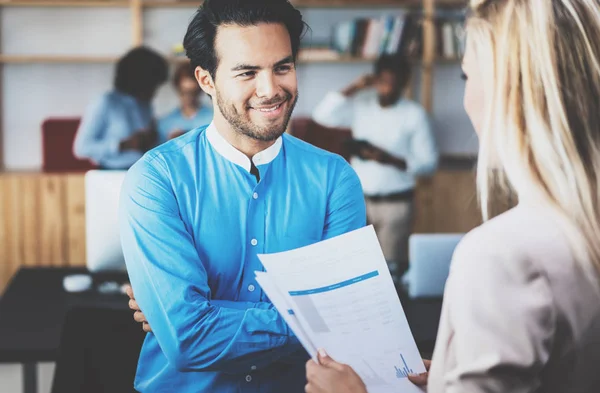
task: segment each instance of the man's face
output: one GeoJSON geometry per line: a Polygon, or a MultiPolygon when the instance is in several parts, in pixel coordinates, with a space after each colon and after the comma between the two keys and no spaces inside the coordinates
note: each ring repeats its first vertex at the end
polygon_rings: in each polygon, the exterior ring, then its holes
{"type": "Polygon", "coordinates": [[[296,73],[289,34],[284,25],[262,23],[256,26],[241,27],[237,25],[219,26],[215,42],[215,48],[218,60],[218,66],[215,77],[215,90],[218,109],[235,131],[256,140],[265,141],[273,141],[282,135],[285,131],[298,97],[296,73]]]}
{"type": "Polygon", "coordinates": [[[383,70],[376,76],[375,83],[375,88],[378,94],[379,100],[381,106],[388,106],[396,102],[399,98],[401,93],[398,84],[397,76],[392,72],[387,70],[383,70]]]}
{"type": "Polygon", "coordinates": [[[178,86],[178,93],[182,106],[190,107],[194,107],[198,106],[201,90],[196,80],[190,77],[184,77],[180,79],[178,86]]]}

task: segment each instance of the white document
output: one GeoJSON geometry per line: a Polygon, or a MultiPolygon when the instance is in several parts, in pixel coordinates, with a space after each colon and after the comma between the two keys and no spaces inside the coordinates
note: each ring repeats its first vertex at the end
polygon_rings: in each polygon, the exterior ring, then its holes
{"type": "Polygon", "coordinates": [[[315,348],[309,337],[299,323],[293,309],[279,289],[271,280],[269,275],[265,272],[260,272],[256,272],[256,279],[273,304],[281,314],[284,319],[290,328],[298,338],[300,342],[314,360],[316,359],[317,353],[317,348],[315,348]]]}
{"type": "Polygon", "coordinates": [[[398,297],[380,246],[372,225],[355,231],[302,248],[275,254],[260,254],[259,258],[266,269],[266,273],[257,272],[257,279],[273,303],[313,358],[315,349],[324,348],[334,360],[350,365],[361,376],[370,393],[423,392],[406,378],[409,373],[423,373],[425,369],[398,297]]]}

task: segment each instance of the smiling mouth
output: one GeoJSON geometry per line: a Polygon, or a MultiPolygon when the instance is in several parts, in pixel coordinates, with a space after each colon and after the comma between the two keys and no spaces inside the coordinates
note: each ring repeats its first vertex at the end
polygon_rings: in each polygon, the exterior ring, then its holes
{"type": "Polygon", "coordinates": [[[255,109],[262,112],[272,112],[278,109],[282,104],[283,103],[276,105],[272,107],[266,108],[253,108],[255,109]]]}
{"type": "Polygon", "coordinates": [[[252,107],[250,108],[264,113],[266,113],[273,112],[278,110],[286,101],[283,101],[279,103],[272,106],[264,107],[252,107]]]}

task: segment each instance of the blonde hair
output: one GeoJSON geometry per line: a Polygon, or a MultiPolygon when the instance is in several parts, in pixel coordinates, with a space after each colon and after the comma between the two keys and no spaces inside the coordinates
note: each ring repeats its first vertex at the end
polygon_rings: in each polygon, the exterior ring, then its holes
{"type": "Polygon", "coordinates": [[[467,25],[469,43],[476,54],[487,94],[485,115],[480,140],[480,151],[477,172],[478,192],[484,220],[488,220],[490,195],[494,195],[494,186],[498,183],[496,174],[490,177],[491,168],[496,168],[516,192],[520,200],[547,206],[558,212],[567,227],[567,232],[578,258],[591,262],[600,277],[600,196],[599,191],[600,159],[600,39],[600,3],[596,0],[471,0],[471,13],[467,25]]]}

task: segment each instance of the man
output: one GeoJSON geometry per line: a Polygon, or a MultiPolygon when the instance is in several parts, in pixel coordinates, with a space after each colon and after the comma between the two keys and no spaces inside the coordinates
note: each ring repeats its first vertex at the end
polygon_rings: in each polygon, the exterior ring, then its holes
{"type": "Polygon", "coordinates": [[[351,127],[354,140],[350,146],[353,153],[351,163],[360,178],[366,199],[367,219],[374,227],[393,276],[396,282],[408,266],[408,238],[411,232],[414,188],[417,176],[430,174],[437,168],[438,154],[426,111],[415,102],[402,98],[403,93],[410,80],[410,63],[403,57],[384,55],[375,63],[375,75],[365,75],[340,92],[330,92],[314,111],[313,118],[316,122],[329,127],[351,127]]]}
{"type": "Polygon", "coordinates": [[[113,88],[90,105],[82,119],[73,147],[75,156],[90,159],[104,169],[128,169],[147,151],[156,144],[156,136],[151,103],[158,88],[167,80],[168,70],[168,63],[160,54],[146,47],[138,47],[130,51],[117,62],[113,88]]]}
{"type": "Polygon", "coordinates": [[[305,384],[304,363],[307,357],[299,342],[255,281],[254,271],[264,270],[256,255],[293,249],[363,227],[367,218],[359,178],[341,157],[325,152],[284,133],[298,96],[295,62],[304,25],[301,14],[286,0],[205,0],[189,25],[184,44],[200,87],[213,98],[214,118],[209,127],[200,127],[147,153],[129,172],[124,182],[120,214],[122,245],[133,290],[149,331],[140,354],[135,386],[139,392],[301,392],[305,384]]]}
{"type": "Polygon", "coordinates": [[[206,106],[201,104],[200,99],[202,91],[199,86],[194,75],[194,70],[189,62],[185,62],[177,67],[174,73],[173,80],[173,84],[178,94],[180,105],[158,121],[157,127],[158,129],[159,143],[163,143],[171,139],[178,137],[191,130],[197,127],[209,124],[213,116],[213,110],[212,105],[206,106]]]}

